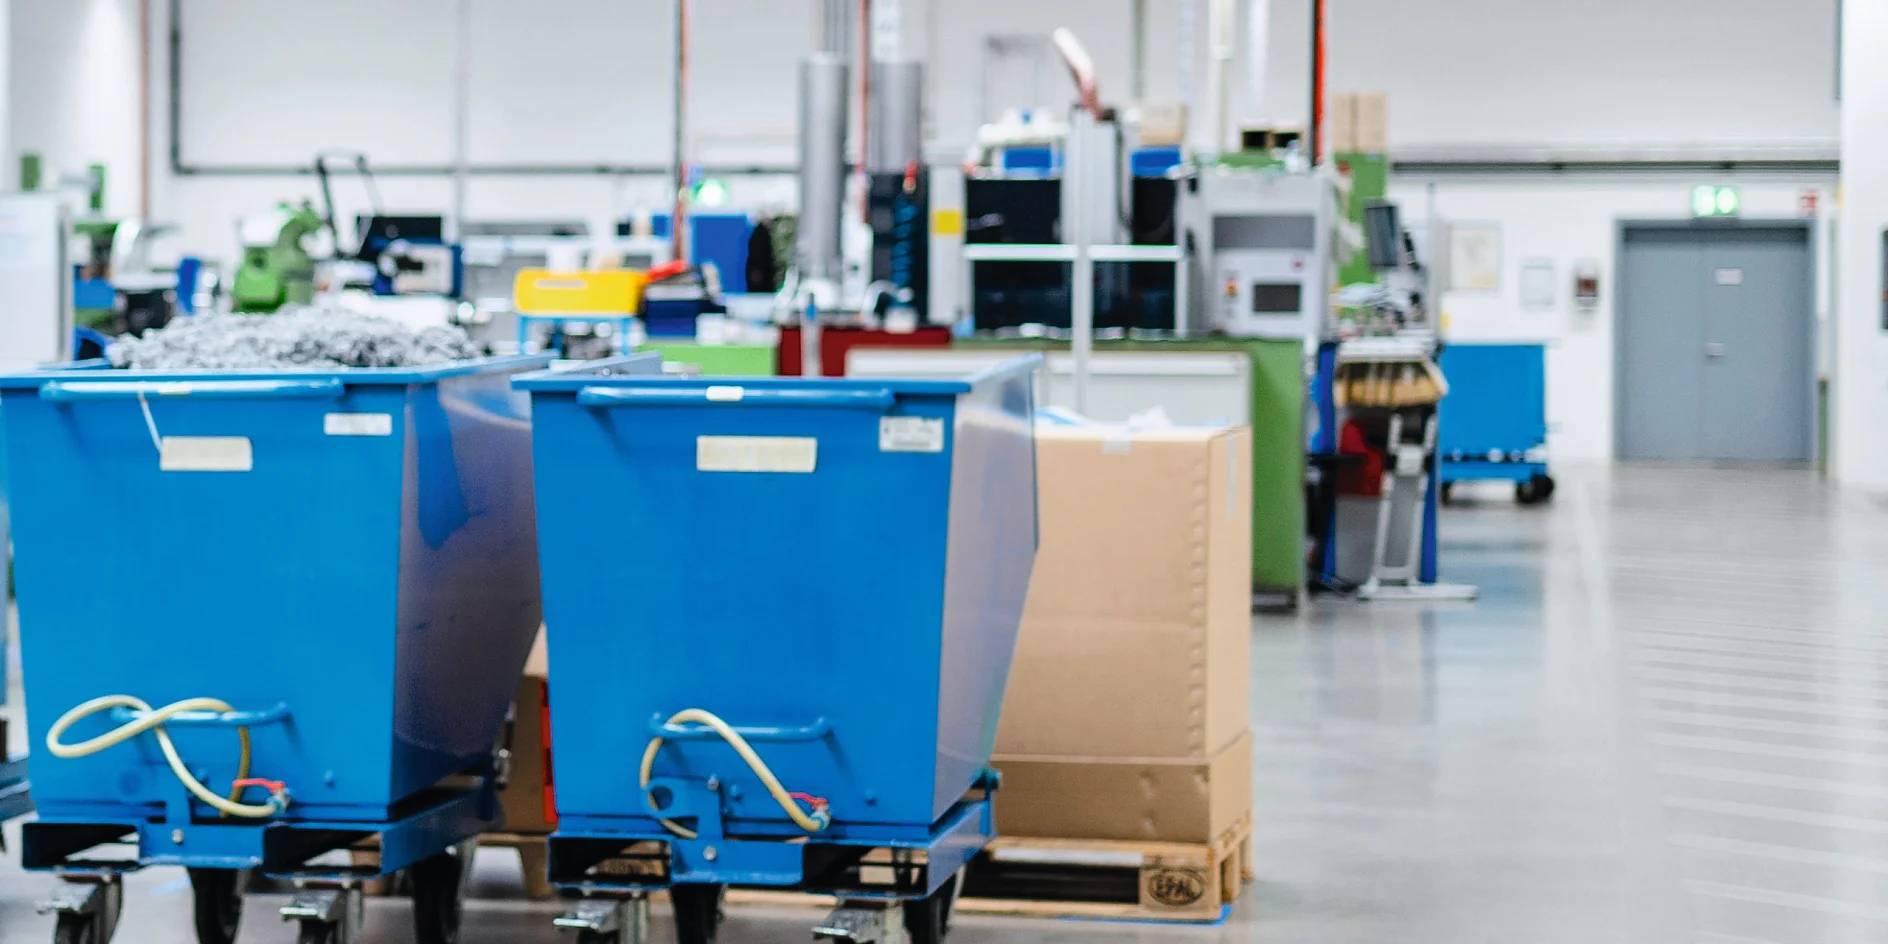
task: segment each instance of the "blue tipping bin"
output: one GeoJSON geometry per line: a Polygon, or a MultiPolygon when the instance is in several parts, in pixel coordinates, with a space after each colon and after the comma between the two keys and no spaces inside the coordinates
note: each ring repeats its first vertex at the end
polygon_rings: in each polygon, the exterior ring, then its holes
{"type": "MultiPolygon", "coordinates": [[[[134,836],[139,864],[263,870],[274,874],[347,876],[348,869],[304,865],[315,856],[380,833],[382,873],[419,863],[483,831],[497,815],[490,784],[456,788],[455,775],[488,773],[512,692],[541,619],[528,400],[510,387],[511,375],[543,367],[548,357],[508,357],[414,369],[164,373],[107,369],[100,363],[0,376],[0,407],[16,557],[16,581],[39,820],[25,825],[22,862],[31,869],[119,871],[81,858],[95,844],[134,836]],[[193,697],[220,700],[224,708],[197,706],[90,756],[55,757],[47,735],[61,715],[90,700],[114,694],[159,707],[193,697]],[[159,742],[166,733],[188,770],[217,795],[227,795],[240,769],[239,725],[254,748],[246,775],[277,782],[241,791],[243,803],[277,807],[271,816],[223,816],[187,791],[159,742]]],[[[122,701],[77,720],[58,736],[67,747],[146,718],[146,710],[122,701]]]]}
{"type": "Polygon", "coordinates": [[[1543,456],[1547,435],[1545,400],[1545,347],[1539,343],[1451,343],[1445,346],[1438,361],[1451,389],[1441,404],[1439,431],[1440,481],[1445,489],[1462,480],[1502,480],[1515,482],[1517,500],[1527,505],[1550,499],[1555,485],[1543,456]]]}
{"type": "Polygon", "coordinates": [[[558,831],[551,841],[552,881],[585,889],[712,885],[788,886],[855,897],[921,898],[939,890],[993,834],[988,763],[1037,543],[1031,354],[961,381],[626,377],[601,370],[529,374],[515,383],[533,394],[535,464],[551,671],[551,719],[558,831]],[[738,733],[818,829],[797,822],[726,738],[688,710],[705,710],[738,733]],[[885,848],[925,863],[876,882],[862,876],[860,856],[885,848]],[[659,850],[624,868],[610,867],[638,839],[659,850]]]}

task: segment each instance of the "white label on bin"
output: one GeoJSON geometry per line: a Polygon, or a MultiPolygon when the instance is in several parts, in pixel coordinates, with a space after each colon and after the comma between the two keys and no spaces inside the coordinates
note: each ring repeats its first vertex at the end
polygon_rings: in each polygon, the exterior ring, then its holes
{"type": "Polygon", "coordinates": [[[741,402],[744,398],[744,388],[740,386],[726,385],[710,385],[705,390],[705,396],[707,400],[714,402],[741,402]]]}
{"type": "Polygon", "coordinates": [[[945,444],[945,427],[942,419],[934,418],[903,416],[881,417],[879,437],[879,449],[884,452],[904,452],[937,453],[942,452],[945,444]]]}
{"type": "Polygon", "coordinates": [[[385,413],[327,413],[324,418],[324,430],[327,436],[359,436],[386,437],[392,434],[392,415],[385,413]]]}
{"type": "Polygon", "coordinates": [[[805,437],[699,436],[697,440],[697,469],[701,471],[724,472],[741,472],[812,473],[816,469],[818,439],[805,437]]]}
{"type": "Polygon", "coordinates": [[[164,436],[161,441],[160,470],[170,472],[250,472],[253,468],[253,457],[250,438],[244,437],[206,437],[164,436]]]}

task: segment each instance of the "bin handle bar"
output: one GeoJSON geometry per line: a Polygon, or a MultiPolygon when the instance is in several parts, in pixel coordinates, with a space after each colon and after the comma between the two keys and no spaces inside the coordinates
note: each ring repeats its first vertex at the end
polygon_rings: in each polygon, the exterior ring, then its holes
{"type": "Polygon", "coordinates": [[[594,386],[580,388],[577,395],[578,404],[588,407],[658,406],[668,407],[693,406],[707,407],[726,406],[853,410],[883,412],[890,410],[896,401],[895,393],[885,388],[857,390],[801,390],[719,385],[702,388],[675,389],[621,388],[594,386]]]}
{"type": "MultiPolygon", "coordinates": [[[[286,703],[279,703],[272,708],[259,711],[235,711],[229,712],[191,711],[179,712],[166,719],[164,723],[171,726],[229,727],[254,727],[284,722],[288,719],[290,713],[286,703]]],[[[133,723],[143,718],[149,713],[122,706],[110,710],[110,719],[118,725],[133,723]]]]}
{"type": "Polygon", "coordinates": [[[121,382],[117,381],[50,381],[41,385],[38,392],[44,400],[62,401],[136,399],[142,397],[163,399],[187,397],[331,399],[341,397],[345,391],[345,384],[338,380],[234,380],[121,382]]]}
{"type": "MultiPolygon", "coordinates": [[[[831,723],[821,716],[809,724],[797,727],[777,726],[738,726],[733,728],[741,737],[749,741],[774,742],[796,742],[820,740],[831,732],[831,723]]],[[[661,714],[653,715],[649,725],[650,735],[666,740],[718,740],[721,736],[709,726],[695,723],[667,724],[661,714]]]]}

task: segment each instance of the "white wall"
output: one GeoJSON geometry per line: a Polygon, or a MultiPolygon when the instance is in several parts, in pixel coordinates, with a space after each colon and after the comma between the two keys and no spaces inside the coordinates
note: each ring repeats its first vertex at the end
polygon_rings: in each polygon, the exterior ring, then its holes
{"type": "Polygon", "coordinates": [[[1888,438],[1883,428],[1888,419],[1888,340],[1883,323],[1883,234],[1888,225],[1888,58],[1880,54],[1888,40],[1888,7],[1878,2],[1849,0],[1844,10],[1844,112],[1842,118],[1843,201],[1839,231],[1839,259],[1836,381],[1832,397],[1836,435],[1831,470],[1839,480],[1877,490],[1888,490],[1888,438]]]}
{"type": "Polygon", "coordinates": [[[42,154],[46,177],[54,181],[63,173],[79,173],[89,162],[107,164],[108,207],[119,213],[136,212],[138,192],[137,6],[133,0],[10,0],[7,75],[6,167],[0,169],[0,179],[8,189],[18,185],[19,154],[26,150],[42,154]]]}
{"type": "MultiPolygon", "coordinates": [[[[1548,343],[1547,405],[1551,454],[1555,461],[1606,460],[1614,454],[1615,383],[1613,374],[1618,222],[1624,220],[1688,218],[1692,186],[1699,183],[1739,185],[1746,218],[1796,218],[1803,190],[1817,189],[1820,207],[1830,206],[1833,180],[1822,178],[1643,176],[1490,177],[1421,179],[1406,175],[1396,179],[1391,192],[1410,218],[1424,219],[1432,194],[1437,214],[1456,223],[1495,223],[1502,229],[1502,255],[1499,290],[1492,292],[1450,292],[1442,299],[1448,336],[1459,341],[1542,341],[1548,343]],[[1551,310],[1522,310],[1518,277],[1524,259],[1551,259],[1556,269],[1556,303],[1551,310]],[[1576,310],[1571,297],[1574,265],[1586,259],[1600,264],[1601,300],[1592,312],[1576,310]]],[[[1658,404],[1626,405],[1630,408],[1660,409],[1658,404]]]]}
{"type": "MultiPolygon", "coordinates": [[[[1832,146],[1839,131],[1833,93],[1835,0],[1596,0],[1575,4],[1534,0],[1346,0],[1329,4],[1330,88],[1390,90],[1391,149],[1832,146]]],[[[318,145],[360,148],[382,161],[443,161],[450,152],[452,0],[342,0],[321,4],[186,0],[185,160],[307,162],[318,145]],[[373,48],[397,60],[383,68],[373,48]]],[[[1613,225],[1619,217],[1684,217],[1693,177],[1657,180],[1540,176],[1442,179],[1435,193],[1440,213],[1462,220],[1500,220],[1506,241],[1502,292],[1447,300],[1458,337],[1537,336],[1554,341],[1550,403],[1555,448],[1566,459],[1611,455],[1613,225]],[[1564,286],[1573,259],[1594,258],[1604,267],[1604,303],[1594,314],[1520,313],[1514,286],[1522,257],[1554,257],[1564,286]]],[[[471,143],[474,160],[660,162],[668,146],[669,3],[664,0],[472,0],[474,56],[471,143]]],[[[6,180],[13,183],[20,149],[41,151],[53,175],[98,160],[110,165],[109,211],[124,215],[137,210],[136,0],[9,0],[13,15],[6,180]]],[[[693,151],[710,162],[791,162],[795,61],[812,44],[814,0],[695,0],[693,151]]],[[[931,138],[962,141],[983,117],[984,37],[1074,27],[1091,48],[1109,98],[1127,96],[1131,0],[905,0],[903,46],[930,63],[931,138]]],[[[174,177],[168,168],[166,2],[153,0],[152,212],[185,225],[184,246],[231,260],[236,218],[316,193],[308,177],[174,177]]],[[[472,218],[586,218],[598,226],[663,198],[657,177],[473,177],[466,200],[472,218]]],[[[1232,81],[1234,117],[1303,121],[1308,83],[1308,0],[1273,0],[1265,100],[1247,104],[1243,73],[1232,81]]],[[[1148,0],[1148,96],[1170,100],[1186,83],[1203,90],[1207,0],[1195,0],[1194,62],[1181,63],[1180,0],[1148,0]]],[[[439,178],[384,178],[380,184],[392,210],[437,211],[451,205],[451,183],[439,178]]],[[[1794,216],[1797,191],[1825,180],[1745,180],[1748,214],[1794,216]]],[[[790,179],[733,179],[736,204],[791,201],[790,179]]],[[[1068,83],[1052,62],[1029,88],[996,89],[1000,98],[1066,100],[1068,83]]],[[[1846,57],[1851,87],[1882,79],[1873,46],[1846,57]]],[[[1404,176],[1395,193],[1420,217],[1426,181],[1404,176]]],[[[1866,233],[1847,240],[1850,272],[1872,265],[1866,233]]],[[[343,215],[366,208],[358,182],[336,183],[343,215]]]]}

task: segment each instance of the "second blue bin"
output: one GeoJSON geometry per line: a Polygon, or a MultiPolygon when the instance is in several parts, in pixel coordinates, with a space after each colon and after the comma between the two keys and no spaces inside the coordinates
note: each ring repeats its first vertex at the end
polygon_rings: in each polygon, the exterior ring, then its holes
{"type": "Polygon", "coordinates": [[[965,380],[693,379],[613,375],[610,368],[528,375],[515,382],[533,393],[535,473],[550,659],[553,760],[559,831],[552,843],[552,879],[568,887],[644,888],[696,883],[789,886],[863,897],[914,898],[936,891],[991,837],[989,759],[1037,543],[1031,355],[965,380]],[[859,863],[875,848],[906,864],[874,880],[859,863]]]}

